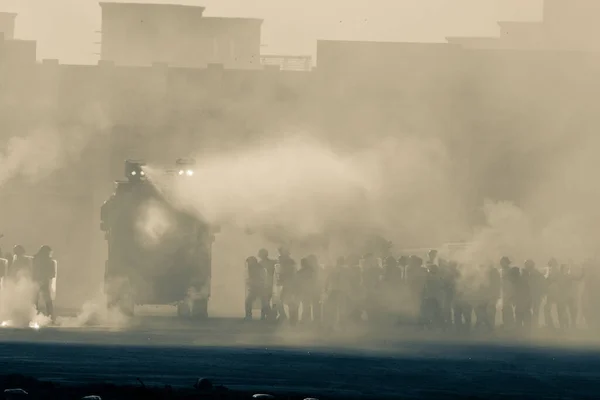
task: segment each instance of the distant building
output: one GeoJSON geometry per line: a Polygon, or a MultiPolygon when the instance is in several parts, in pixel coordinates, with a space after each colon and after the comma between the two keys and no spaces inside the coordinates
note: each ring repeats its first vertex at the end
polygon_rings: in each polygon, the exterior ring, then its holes
{"type": "Polygon", "coordinates": [[[11,13],[0,12],[0,63],[18,64],[29,63],[35,63],[37,55],[37,45],[35,41],[23,40],[19,40],[15,39],[15,25],[17,14],[11,13]]]}
{"type": "Polygon", "coordinates": [[[311,56],[303,56],[281,55],[261,55],[261,64],[266,67],[277,68],[282,71],[311,71],[313,66],[311,56]]]}
{"type": "Polygon", "coordinates": [[[600,0],[545,0],[543,6],[543,21],[504,21],[498,22],[500,29],[500,37],[448,37],[447,41],[452,44],[456,44],[471,49],[511,49],[534,50],[562,50],[585,51],[600,51],[600,43],[597,39],[600,34],[600,0]]]}
{"type": "Polygon", "coordinates": [[[4,39],[10,40],[14,39],[15,25],[15,21],[18,14],[5,12],[0,12],[0,33],[4,35],[4,39]]]}
{"type": "Polygon", "coordinates": [[[226,18],[204,17],[204,7],[162,4],[112,3],[100,3],[102,10],[102,19],[101,60],[113,62],[118,65],[131,66],[146,66],[161,62],[176,67],[202,68],[210,64],[222,64],[228,68],[260,68],[260,48],[262,20],[246,18],[226,18]]]}

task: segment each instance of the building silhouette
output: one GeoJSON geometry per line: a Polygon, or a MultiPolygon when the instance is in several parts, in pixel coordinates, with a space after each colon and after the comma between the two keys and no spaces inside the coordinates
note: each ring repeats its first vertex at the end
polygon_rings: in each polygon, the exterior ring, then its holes
{"type": "Polygon", "coordinates": [[[544,0],[543,7],[543,17],[541,21],[499,21],[500,37],[448,37],[447,42],[473,49],[504,49],[539,50],[600,51],[600,43],[597,39],[600,35],[600,2],[596,0],[544,0]]]}
{"type": "Polygon", "coordinates": [[[34,63],[36,60],[37,45],[35,41],[15,39],[15,27],[17,14],[14,13],[0,12],[0,63],[5,65],[29,63],[34,63]]]}
{"type": "Polygon", "coordinates": [[[163,4],[117,3],[105,2],[100,4],[102,11],[101,46],[101,60],[113,62],[118,65],[131,66],[149,66],[156,63],[161,63],[176,67],[201,68],[211,64],[221,64],[228,68],[237,68],[244,69],[260,67],[260,48],[262,19],[204,17],[204,7],[163,4]]]}

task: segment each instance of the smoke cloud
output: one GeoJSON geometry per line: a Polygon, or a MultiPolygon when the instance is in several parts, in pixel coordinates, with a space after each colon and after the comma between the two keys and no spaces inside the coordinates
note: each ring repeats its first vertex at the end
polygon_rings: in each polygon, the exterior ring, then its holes
{"type": "Polygon", "coordinates": [[[78,123],[64,127],[51,123],[41,125],[32,129],[25,134],[16,134],[8,139],[5,146],[0,153],[0,186],[16,176],[23,177],[34,183],[46,178],[57,170],[71,162],[77,161],[86,147],[98,134],[106,133],[110,125],[108,117],[100,106],[89,106],[83,110],[78,123]]]}

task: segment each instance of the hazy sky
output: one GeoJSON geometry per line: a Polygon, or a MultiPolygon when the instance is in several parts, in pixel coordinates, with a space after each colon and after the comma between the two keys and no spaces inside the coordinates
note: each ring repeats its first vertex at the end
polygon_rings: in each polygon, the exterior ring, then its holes
{"type": "MultiPolygon", "coordinates": [[[[246,17],[264,18],[263,35],[263,54],[314,54],[317,39],[371,40],[394,41],[443,41],[445,36],[479,35],[498,35],[497,20],[540,20],[542,0],[303,0],[180,0],[148,1],[130,0],[129,2],[173,3],[205,6],[207,16],[246,17]]],[[[58,58],[64,63],[96,63],[100,37],[100,8],[97,0],[0,0],[0,10],[18,12],[17,27],[17,38],[38,40],[38,58],[58,58]]]]}

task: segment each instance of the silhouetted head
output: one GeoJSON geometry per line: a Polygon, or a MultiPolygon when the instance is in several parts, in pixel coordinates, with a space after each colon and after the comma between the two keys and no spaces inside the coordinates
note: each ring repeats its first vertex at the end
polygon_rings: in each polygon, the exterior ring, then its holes
{"type": "Polygon", "coordinates": [[[258,257],[263,260],[267,259],[269,254],[267,249],[266,249],[263,248],[258,251],[258,257]]]}
{"type": "Polygon", "coordinates": [[[289,249],[285,247],[281,246],[283,247],[279,247],[278,251],[280,256],[290,256],[291,253],[289,249]]]}
{"type": "Polygon", "coordinates": [[[52,251],[51,247],[47,245],[42,245],[36,254],[36,256],[43,257],[51,257],[52,253],[52,251]]]}
{"type": "Polygon", "coordinates": [[[26,252],[25,248],[21,245],[15,245],[13,249],[13,253],[17,256],[23,256],[27,253],[26,252]]]}
{"type": "Polygon", "coordinates": [[[503,256],[500,261],[500,266],[504,268],[510,267],[511,263],[511,261],[508,256],[503,256]]]}
{"type": "Polygon", "coordinates": [[[409,258],[407,256],[403,255],[398,260],[398,264],[403,267],[407,266],[409,262],[409,258]]]}
{"type": "Polygon", "coordinates": [[[530,270],[535,268],[535,262],[533,260],[529,259],[527,259],[524,264],[525,269],[526,269],[530,270]]]}
{"type": "Polygon", "coordinates": [[[439,268],[436,264],[432,264],[427,267],[429,273],[434,275],[439,273],[439,268]]]}
{"type": "Polygon", "coordinates": [[[559,267],[558,266],[558,262],[555,258],[551,258],[548,262],[548,267],[553,268],[559,267]]]}
{"type": "Polygon", "coordinates": [[[438,251],[434,249],[430,249],[432,250],[429,250],[428,255],[429,261],[433,262],[436,258],[438,254],[438,251]]]}

